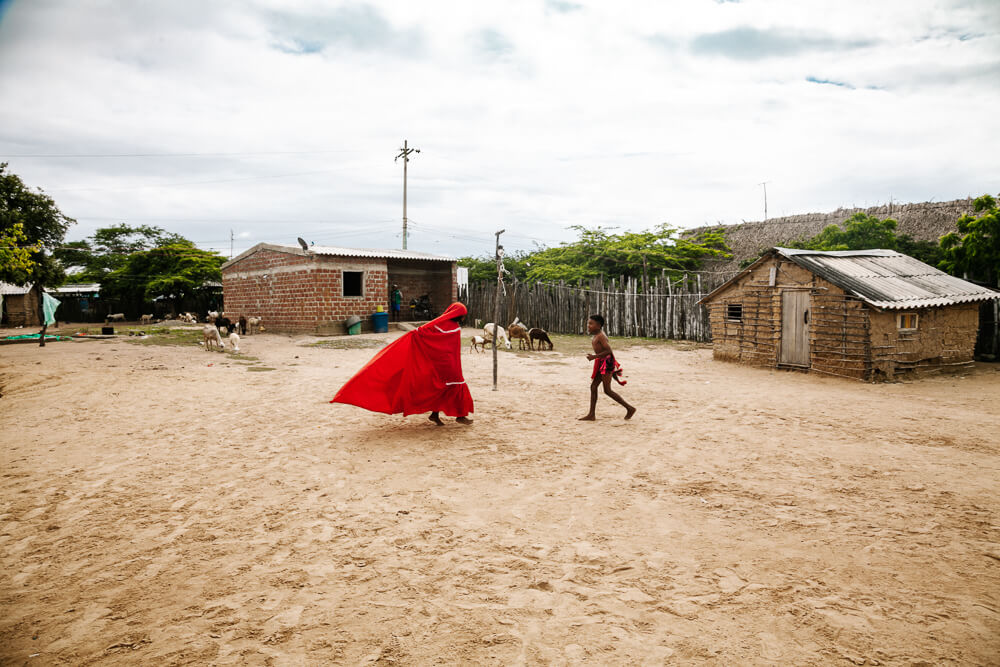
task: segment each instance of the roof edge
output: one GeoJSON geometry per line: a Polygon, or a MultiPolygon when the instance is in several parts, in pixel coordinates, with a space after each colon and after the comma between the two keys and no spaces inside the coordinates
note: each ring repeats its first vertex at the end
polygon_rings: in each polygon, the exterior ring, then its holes
{"type": "Polygon", "coordinates": [[[710,300],[716,297],[718,294],[727,289],[738,280],[749,273],[766,260],[778,254],[778,248],[773,248],[764,252],[759,258],[725,282],[698,301],[697,304],[701,305],[705,304],[710,300]]]}

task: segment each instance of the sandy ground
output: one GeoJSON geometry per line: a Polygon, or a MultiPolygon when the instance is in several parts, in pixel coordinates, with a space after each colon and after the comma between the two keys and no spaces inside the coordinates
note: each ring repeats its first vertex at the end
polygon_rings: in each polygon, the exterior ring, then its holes
{"type": "Polygon", "coordinates": [[[633,422],[602,396],[596,424],[574,421],[585,409],[589,364],[577,353],[500,354],[501,391],[491,392],[491,358],[462,352],[477,408],[475,426],[434,428],[424,417],[383,416],[326,401],[375,350],[305,347],[313,339],[265,335],[243,338],[245,358],[184,347],[144,346],[123,341],[0,346],[0,661],[4,664],[694,664],[1000,665],[1000,371],[986,364],[964,375],[884,385],[714,363],[709,349],[613,340],[630,382],[622,391],[640,408],[633,422]]]}

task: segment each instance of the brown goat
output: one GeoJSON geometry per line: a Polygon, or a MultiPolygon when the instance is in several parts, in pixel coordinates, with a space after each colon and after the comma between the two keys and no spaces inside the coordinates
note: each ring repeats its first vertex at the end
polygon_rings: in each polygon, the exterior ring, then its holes
{"type": "Polygon", "coordinates": [[[527,332],[531,349],[534,350],[534,341],[539,340],[538,349],[543,350],[543,344],[548,344],[548,349],[551,350],[554,348],[553,344],[545,330],[537,327],[531,329],[527,332]]]}

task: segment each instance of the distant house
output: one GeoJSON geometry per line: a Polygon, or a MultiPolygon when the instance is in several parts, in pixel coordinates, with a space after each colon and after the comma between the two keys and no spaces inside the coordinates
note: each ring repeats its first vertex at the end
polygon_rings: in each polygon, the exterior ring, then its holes
{"type": "Polygon", "coordinates": [[[57,288],[50,288],[45,290],[61,301],[58,315],[59,321],[74,322],[102,322],[107,314],[106,306],[100,301],[100,283],[76,283],[74,284],[65,284],[57,288]]]}
{"type": "Polygon", "coordinates": [[[0,282],[0,326],[10,327],[33,326],[40,326],[41,321],[38,289],[33,285],[19,286],[0,282]]]}
{"type": "Polygon", "coordinates": [[[895,378],[899,374],[971,365],[979,320],[979,302],[1000,297],[1000,293],[956,278],[906,255],[890,250],[835,251],[827,252],[774,248],[700,301],[709,309],[715,358],[758,366],[797,368],[867,380],[895,378]]]}
{"type": "Polygon", "coordinates": [[[343,333],[346,318],[357,315],[367,327],[371,316],[379,307],[388,312],[390,286],[397,283],[403,295],[403,318],[408,319],[408,300],[428,294],[435,313],[440,313],[457,298],[456,261],[451,257],[404,250],[362,249],[322,246],[302,247],[260,243],[222,265],[224,310],[227,317],[260,316],[267,330],[289,332],[343,333]]]}

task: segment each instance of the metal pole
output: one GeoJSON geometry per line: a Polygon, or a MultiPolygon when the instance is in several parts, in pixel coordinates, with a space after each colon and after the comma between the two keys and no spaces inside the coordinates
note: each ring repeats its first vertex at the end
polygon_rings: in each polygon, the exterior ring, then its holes
{"type": "Polygon", "coordinates": [[[404,146],[394,160],[398,160],[401,156],[404,161],[404,177],[403,200],[403,221],[402,244],[402,249],[407,249],[408,226],[407,213],[407,168],[410,154],[414,153],[419,153],[421,149],[412,149],[408,147],[408,141],[404,139],[404,146]]]}
{"type": "MultiPolygon", "coordinates": [[[[407,225],[407,180],[408,156],[404,158],[404,178],[403,201],[403,220],[402,243],[402,249],[407,249],[407,238],[408,234],[407,225]]],[[[404,154],[407,150],[407,141],[404,139],[404,154]]]]}
{"type": "Polygon", "coordinates": [[[767,207],[767,203],[766,184],[769,182],[763,182],[759,184],[761,184],[763,188],[764,202],[764,221],[766,222],[768,218],[767,207]]]}
{"type": "Polygon", "coordinates": [[[506,230],[501,230],[496,233],[496,247],[495,256],[497,272],[497,282],[495,298],[495,310],[492,353],[493,355],[493,391],[498,391],[498,363],[497,350],[500,315],[500,297],[502,289],[502,248],[499,243],[500,235],[506,230]]]}

